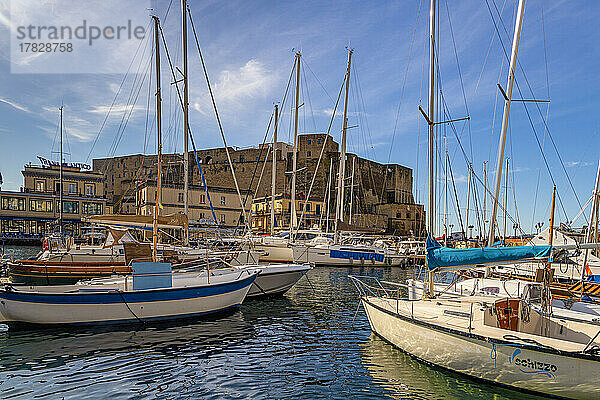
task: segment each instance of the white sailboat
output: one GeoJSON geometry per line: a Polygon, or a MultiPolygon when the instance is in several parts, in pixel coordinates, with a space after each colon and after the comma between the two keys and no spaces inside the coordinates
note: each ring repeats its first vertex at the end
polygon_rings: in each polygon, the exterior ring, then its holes
{"type": "MultiPolygon", "coordinates": [[[[552,245],[503,248],[452,249],[444,248],[432,238],[434,223],[434,184],[433,151],[435,58],[436,0],[430,0],[430,91],[428,123],[429,127],[429,186],[428,237],[426,263],[428,270],[423,298],[400,298],[400,291],[405,285],[377,281],[372,285],[364,279],[352,277],[361,295],[361,301],[373,331],[400,349],[421,360],[446,369],[489,382],[527,391],[575,399],[590,399],[600,397],[600,385],[596,378],[600,370],[600,329],[586,317],[569,318],[552,316],[548,285],[549,268],[543,268],[543,283],[530,283],[516,294],[479,295],[472,292],[468,294],[453,292],[438,294],[435,289],[433,275],[440,270],[469,269],[479,266],[532,261],[547,262],[552,253],[552,245]]],[[[503,149],[516,58],[524,8],[524,0],[519,0],[510,66],[508,91],[496,178],[498,187],[501,176],[503,149]]],[[[494,239],[493,221],[489,238],[494,239]]],[[[495,217],[497,202],[497,190],[493,213],[495,217]]]]}

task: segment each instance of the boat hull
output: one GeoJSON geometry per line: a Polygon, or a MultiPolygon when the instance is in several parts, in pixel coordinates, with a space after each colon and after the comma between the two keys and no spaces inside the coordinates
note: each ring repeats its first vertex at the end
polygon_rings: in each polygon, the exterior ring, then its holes
{"type": "Polygon", "coordinates": [[[271,266],[260,268],[261,272],[250,289],[248,296],[249,297],[271,296],[282,295],[294,286],[311,268],[311,267],[304,265],[282,265],[280,266],[271,266]]]}
{"type": "Polygon", "coordinates": [[[307,263],[318,266],[320,265],[327,266],[401,266],[406,262],[407,258],[399,255],[390,255],[379,253],[375,256],[372,252],[352,251],[342,251],[332,250],[326,247],[294,246],[294,258],[295,262],[300,262],[307,263]]]}
{"type": "MultiPolygon", "coordinates": [[[[520,346],[516,344],[490,341],[476,335],[460,333],[411,318],[393,311],[397,306],[394,300],[363,297],[362,302],[373,331],[384,339],[405,352],[423,361],[467,376],[526,391],[575,399],[600,399],[600,384],[597,380],[600,370],[600,361],[583,356],[578,357],[571,354],[560,354],[559,352],[534,350],[529,346],[520,346]]],[[[404,301],[401,307],[409,303],[404,301]]]]}
{"type": "Polygon", "coordinates": [[[29,325],[86,325],[142,322],[167,319],[177,319],[202,316],[225,311],[239,306],[245,298],[257,275],[253,273],[246,278],[216,285],[123,292],[114,290],[98,291],[82,291],[74,293],[41,293],[21,291],[17,289],[0,291],[0,312],[6,324],[10,326],[29,325]]]}

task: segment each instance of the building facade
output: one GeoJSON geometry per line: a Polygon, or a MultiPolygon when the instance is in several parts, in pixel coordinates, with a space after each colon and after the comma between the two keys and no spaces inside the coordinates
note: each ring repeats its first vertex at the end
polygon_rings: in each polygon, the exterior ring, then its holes
{"type": "MultiPolygon", "coordinates": [[[[188,216],[191,227],[198,225],[215,225],[210,203],[209,196],[219,226],[225,228],[233,228],[244,225],[243,214],[241,210],[239,197],[236,190],[214,187],[208,187],[208,197],[204,187],[192,185],[189,188],[189,205],[188,216]]],[[[165,215],[184,212],[183,185],[164,184],[161,190],[161,214],[165,215]]],[[[156,202],[156,182],[147,182],[138,187],[136,195],[138,214],[143,215],[153,215],[156,202]]],[[[250,211],[251,199],[247,191],[241,193],[244,198],[248,195],[246,211],[249,217],[250,211]]]]}
{"type": "MultiPolygon", "coordinates": [[[[412,191],[413,185],[412,169],[398,164],[383,164],[347,153],[343,220],[351,225],[385,231],[403,236],[423,236],[425,230],[423,206],[415,203],[412,191]]],[[[225,148],[204,149],[189,153],[190,186],[202,186],[202,179],[196,160],[196,156],[200,163],[207,185],[212,188],[235,190],[232,169],[235,173],[240,190],[249,193],[251,198],[258,199],[271,196],[272,144],[265,144],[257,147],[245,148],[228,147],[232,163],[230,165],[225,148]]],[[[337,173],[339,169],[339,145],[328,134],[303,134],[298,137],[296,188],[297,198],[311,197],[323,199],[325,216],[332,220],[335,216],[337,173]]],[[[115,158],[93,159],[93,169],[106,175],[104,184],[108,203],[116,212],[136,214],[136,205],[135,193],[143,183],[156,181],[156,155],[130,155],[115,158]]],[[[276,178],[274,191],[282,195],[291,193],[293,147],[280,141],[275,147],[276,178]]],[[[183,185],[182,156],[177,154],[163,155],[162,180],[168,185],[183,185]]],[[[190,207],[200,206],[191,194],[190,207]]],[[[284,214],[281,219],[283,223],[290,220],[284,214]]],[[[307,227],[314,221],[310,219],[302,227],[307,227]]],[[[239,199],[235,205],[241,214],[239,199]]]]}
{"type": "MultiPolygon", "coordinates": [[[[20,191],[0,191],[0,238],[38,238],[44,235],[58,230],[61,205],[60,200],[60,168],[56,166],[38,166],[29,164],[21,171],[25,182],[20,191]]],[[[82,218],[87,216],[103,214],[106,208],[106,199],[104,195],[103,174],[92,171],[85,171],[73,167],[63,166],[63,175],[62,186],[63,192],[62,211],[62,230],[75,236],[81,234],[82,218]]]]}
{"type": "MultiPolygon", "coordinates": [[[[304,197],[300,197],[295,200],[298,221],[302,220],[302,226],[311,227],[315,225],[320,226],[327,217],[325,213],[325,203],[323,198],[311,197],[306,202],[304,197]]],[[[270,233],[271,227],[271,207],[272,203],[271,196],[267,196],[253,199],[251,211],[252,221],[251,225],[253,232],[261,234],[266,233],[270,233]]],[[[280,193],[275,195],[274,208],[275,206],[275,231],[285,230],[289,229],[291,217],[291,195],[280,193]]]]}

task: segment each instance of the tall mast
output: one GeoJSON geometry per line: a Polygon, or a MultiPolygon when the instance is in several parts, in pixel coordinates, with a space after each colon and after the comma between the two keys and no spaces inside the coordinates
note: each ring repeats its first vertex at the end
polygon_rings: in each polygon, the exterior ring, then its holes
{"type": "Polygon", "coordinates": [[[447,248],[448,236],[448,225],[447,221],[448,217],[448,163],[447,140],[447,136],[444,136],[445,160],[444,169],[445,167],[445,183],[444,188],[445,192],[444,203],[444,239],[445,245],[447,248]]]}
{"type": "Polygon", "coordinates": [[[494,242],[497,211],[499,191],[501,183],[506,137],[509,120],[509,116],[511,104],[518,50],[524,10],[525,0],[519,0],[513,40],[506,93],[501,134],[498,149],[495,183],[495,193],[493,199],[492,213],[490,223],[490,228],[488,234],[488,246],[492,246],[494,242]]]}
{"type": "Polygon", "coordinates": [[[429,88],[429,126],[428,145],[429,149],[428,160],[428,208],[429,206],[427,230],[429,235],[434,236],[435,205],[434,186],[434,117],[435,75],[435,18],[436,0],[430,0],[430,43],[429,88]]]}
{"type": "Polygon", "coordinates": [[[153,246],[152,253],[153,261],[157,263],[158,224],[158,220],[160,211],[162,184],[161,176],[162,174],[162,143],[161,120],[161,90],[160,67],[160,53],[159,30],[159,18],[153,15],[155,32],[155,53],[156,75],[156,113],[157,135],[157,180],[154,212],[153,225],[153,246]]]}
{"type": "MultiPolygon", "coordinates": [[[[470,162],[468,165],[468,179],[467,198],[466,219],[466,223],[465,221],[467,232],[464,234],[468,236],[469,226],[469,216],[470,200],[471,180],[471,172],[472,166],[470,162]]],[[[464,238],[468,240],[468,237],[464,238]]]]}
{"type": "Polygon", "coordinates": [[[294,135],[292,175],[291,196],[291,210],[290,233],[290,238],[293,239],[293,233],[297,223],[296,208],[296,179],[297,161],[298,139],[298,127],[299,109],[300,73],[301,52],[299,50],[296,54],[296,81],[295,104],[294,129],[294,135]]]}
{"type": "MultiPolygon", "coordinates": [[[[188,71],[187,46],[187,0],[181,0],[182,12],[182,49],[183,71],[183,133],[184,138],[183,161],[184,185],[184,214],[188,218],[189,198],[188,194],[189,190],[189,156],[188,152],[189,118],[188,114],[189,104],[188,71]]],[[[189,244],[189,224],[185,230],[184,239],[185,246],[189,244]]]]}
{"type": "Polygon", "coordinates": [[[63,226],[63,105],[60,108],[60,147],[59,178],[60,183],[59,198],[59,233],[62,234],[63,226]]]}
{"type": "Polygon", "coordinates": [[[330,163],[329,174],[327,184],[327,196],[326,213],[325,211],[326,219],[326,231],[328,234],[329,230],[330,211],[331,205],[330,206],[331,193],[331,184],[333,169],[333,159],[332,161],[330,157],[330,163]]]}
{"type": "Polygon", "coordinates": [[[349,219],[349,223],[352,224],[353,201],[354,195],[354,185],[355,165],[355,161],[356,157],[352,157],[352,173],[351,177],[350,196],[350,202],[349,219]]]}
{"type": "Polygon", "coordinates": [[[481,232],[481,239],[483,242],[485,235],[486,237],[486,223],[487,211],[486,207],[487,193],[488,189],[487,188],[487,161],[483,161],[483,184],[484,188],[483,209],[483,232],[481,232]]]}
{"type": "Polygon", "coordinates": [[[507,215],[507,205],[508,187],[509,165],[509,160],[507,157],[506,162],[506,167],[505,186],[504,207],[504,216],[503,231],[503,235],[504,245],[506,245],[507,215]]]}
{"type": "Polygon", "coordinates": [[[339,242],[338,222],[343,218],[343,207],[345,172],[346,150],[347,126],[347,113],[349,92],[351,61],[353,50],[349,48],[348,53],[348,59],[346,75],[345,96],[344,102],[343,121],[342,138],[339,169],[338,182],[338,192],[336,212],[336,218],[334,223],[335,231],[335,243],[339,242]]]}
{"type": "MultiPolygon", "coordinates": [[[[590,244],[592,237],[592,220],[594,216],[595,212],[598,212],[595,208],[598,204],[597,200],[598,192],[600,184],[600,160],[599,160],[596,179],[592,196],[591,209],[590,214],[590,218],[588,224],[588,229],[586,237],[586,242],[590,244]]],[[[582,267],[581,276],[581,281],[582,285],[581,292],[581,296],[583,296],[584,288],[584,280],[586,272],[586,267],[588,256],[589,249],[586,249],[584,255],[584,259],[582,267]]]]}
{"type": "Polygon", "coordinates": [[[272,163],[271,196],[271,227],[270,232],[272,236],[274,234],[275,220],[275,205],[276,183],[276,148],[277,140],[278,118],[278,106],[279,105],[275,104],[274,117],[274,128],[272,150],[272,163]]]}

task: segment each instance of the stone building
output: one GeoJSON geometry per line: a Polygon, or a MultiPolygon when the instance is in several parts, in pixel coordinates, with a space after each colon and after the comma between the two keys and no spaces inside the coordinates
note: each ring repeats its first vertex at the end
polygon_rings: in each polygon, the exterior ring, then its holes
{"type": "MultiPolygon", "coordinates": [[[[58,230],[58,221],[60,213],[60,167],[55,165],[47,166],[38,166],[29,164],[21,171],[25,182],[20,191],[0,191],[0,237],[24,239],[31,238],[39,238],[46,234],[58,230]]],[[[79,236],[83,217],[105,213],[106,201],[104,195],[103,174],[93,171],[86,171],[79,168],[63,165],[63,199],[62,203],[63,215],[63,230],[75,236],[79,236]]]]}
{"type": "MultiPolygon", "coordinates": [[[[412,169],[396,164],[382,164],[347,153],[346,165],[344,222],[357,226],[383,230],[400,235],[422,236],[424,232],[424,211],[422,205],[415,204],[412,192],[413,182],[412,169]],[[353,164],[354,162],[354,185],[351,191],[353,164]],[[352,221],[350,221],[350,204],[352,204],[352,221]]],[[[197,156],[209,188],[236,189],[231,170],[235,171],[240,190],[248,193],[246,207],[250,206],[253,200],[271,195],[271,166],[273,157],[270,143],[256,147],[246,148],[229,147],[231,165],[224,148],[198,150],[195,156],[192,151],[189,158],[190,186],[201,187],[202,181],[196,161],[197,156]]],[[[311,184],[310,198],[324,198],[325,214],[334,219],[337,181],[337,172],[339,168],[339,144],[326,134],[303,134],[298,137],[296,192],[298,199],[308,195],[311,184]],[[321,151],[323,155],[319,164],[321,151]],[[330,167],[333,172],[330,178],[330,167]]],[[[116,212],[133,214],[137,213],[136,194],[144,183],[156,181],[156,155],[137,155],[93,160],[93,169],[106,174],[105,189],[108,202],[116,212]]],[[[291,188],[293,157],[293,147],[280,141],[276,146],[275,156],[277,169],[275,192],[281,196],[289,196],[291,188]]],[[[163,155],[163,182],[167,185],[183,185],[182,156],[178,154],[163,155]]],[[[197,206],[192,195],[190,206],[197,206]]],[[[241,207],[238,200],[236,205],[239,214],[241,207]]]]}

